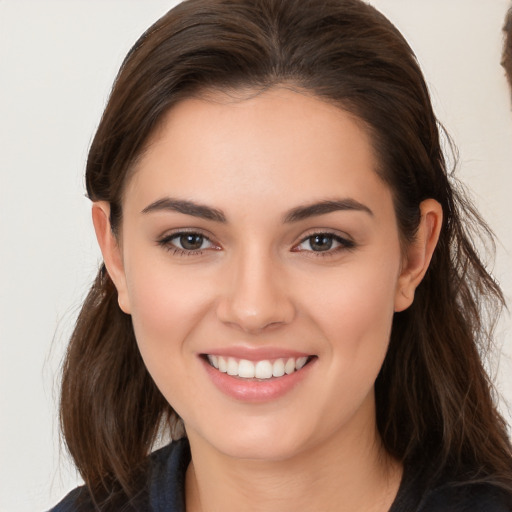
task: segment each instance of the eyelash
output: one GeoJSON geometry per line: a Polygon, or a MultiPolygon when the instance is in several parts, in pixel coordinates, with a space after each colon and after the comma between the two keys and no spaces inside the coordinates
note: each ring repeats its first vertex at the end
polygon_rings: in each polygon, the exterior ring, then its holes
{"type": "Polygon", "coordinates": [[[203,243],[208,241],[215,250],[219,248],[205,235],[197,231],[180,231],[165,236],[156,242],[166,250],[177,256],[194,256],[203,254],[206,249],[198,249],[196,250],[181,248],[173,244],[173,240],[179,240],[180,238],[188,235],[201,237],[203,243]]]}
{"type": "MultiPolygon", "coordinates": [[[[347,239],[328,231],[320,231],[311,233],[306,236],[297,244],[292,249],[293,252],[304,252],[311,253],[312,257],[327,257],[335,255],[341,251],[354,249],[357,245],[351,240],[347,239]],[[323,237],[331,239],[331,241],[340,244],[333,249],[329,248],[323,251],[317,251],[305,249],[298,249],[298,247],[309,240],[311,241],[315,237],[323,237]]],[[[193,256],[202,255],[204,251],[210,249],[219,250],[220,248],[213,243],[206,235],[196,231],[180,231],[165,236],[156,242],[166,250],[177,256],[193,256]],[[205,249],[197,249],[197,250],[181,248],[173,244],[174,241],[188,235],[201,237],[202,243],[207,242],[212,246],[205,249]]]]}
{"type": "Polygon", "coordinates": [[[355,249],[356,245],[353,241],[328,231],[318,231],[309,234],[303,238],[294,248],[294,252],[307,252],[312,254],[312,257],[328,257],[336,255],[342,251],[349,251],[355,249]],[[316,251],[304,249],[302,250],[296,248],[309,240],[311,241],[314,237],[323,237],[331,239],[332,242],[336,242],[340,245],[332,249],[330,248],[323,251],[316,251]]]}

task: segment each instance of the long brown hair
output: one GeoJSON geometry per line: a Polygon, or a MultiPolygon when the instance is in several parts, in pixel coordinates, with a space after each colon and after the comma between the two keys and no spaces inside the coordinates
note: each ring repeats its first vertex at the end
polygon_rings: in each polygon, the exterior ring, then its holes
{"type": "Polygon", "coordinates": [[[507,13],[504,26],[503,25],[504,39],[503,50],[501,63],[505,70],[508,81],[511,88],[512,88],[512,7],[510,7],[507,13]]]}
{"type": "MultiPolygon", "coordinates": [[[[399,227],[404,243],[414,239],[420,216],[419,203],[426,198],[434,198],[443,206],[444,220],[440,239],[431,264],[410,308],[395,315],[389,350],[376,384],[377,424],[386,450],[401,461],[417,460],[441,472],[451,471],[455,477],[470,473],[474,481],[486,480],[512,490],[512,456],[505,425],[492,400],[492,386],[480,359],[492,344],[491,320],[504,303],[501,291],[480,261],[475,248],[475,233],[491,234],[449,175],[440,143],[439,126],[433,112],[426,84],[412,51],[397,29],[374,8],[359,0],[187,0],[156,22],[136,43],[123,62],[89,153],[86,174],[87,193],[91,199],[108,201],[111,206],[111,224],[115,234],[122,219],[122,194],[134,163],[165,113],[180,100],[213,89],[266,88],[285,83],[312,93],[359,117],[366,125],[380,164],[378,173],[391,187],[399,227]]],[[[130,318],[120,310],[112,281],[102,266],[84,304],[69,345],[62,380],[61,422],[66,443],[86,484],[99,503],[108,496],[132,497],[159,428],[178,428],[180,420],[156,388],[139,355],[130,318]]]]}

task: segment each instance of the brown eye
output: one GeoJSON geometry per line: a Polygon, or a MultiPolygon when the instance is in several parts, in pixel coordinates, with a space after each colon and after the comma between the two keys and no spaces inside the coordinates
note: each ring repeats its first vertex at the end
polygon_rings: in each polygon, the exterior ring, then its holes
{"type": "Polygon", "coordinates": [[[321,253],[332,254],[344,249],[353,249],[355,246],[354,242],[333,233],[323,232],[325,233],[319,232],[320,233],[315,233],[304,238],[298,246],[293,250],[314,253],[321,253]]]}
{"type": "Polygon", "coordinates": [[[199,253],[204,250],[218,248],[211,241],[210,239],[200,233],[194,232],[179,232],[165,237],[158,241],[158,244],[167,250],[171,251],[175,254],[188,255],[194,255],[199,253]]]}
{"type": "Polygon", "coordinates": [[[194,233],[187,233],[179,235],[179,243],[183,249],[193,251],[202,249],[203,244],[205,239],[202,235],[194,233]]]}
{"type": "Polygon", "coordinates": [[[319,252],[324,251],[330,250],[333,246],[334,238],[332,235],[324,234],[319,234],[313,236],[309,238],[309,243],[311,250],[319,252]]]}

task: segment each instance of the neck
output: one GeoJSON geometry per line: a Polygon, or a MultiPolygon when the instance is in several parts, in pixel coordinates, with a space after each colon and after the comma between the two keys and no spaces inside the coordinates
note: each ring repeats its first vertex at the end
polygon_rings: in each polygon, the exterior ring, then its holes
{"type": "Polygon", "coordinates": [[[379,436],[374,423],[335,433],[327,440],[284,460],[258,460],[236,459],[218,452],[192,432],[188,432],[193,458],[186,475],[186,492],[187,512],[233,512],[243,510],[249,512],[281,512],[285,510],[300,510],[306,512],[338,512],[341,504],[344,512],[387,512],[397,493],[401,478],[402,466],[389,456],[382,447],[379,436]]]}

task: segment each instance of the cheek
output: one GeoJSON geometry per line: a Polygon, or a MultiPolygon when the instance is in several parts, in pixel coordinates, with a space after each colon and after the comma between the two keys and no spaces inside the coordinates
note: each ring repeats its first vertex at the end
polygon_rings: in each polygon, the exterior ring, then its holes
{"type": "Polygon", "coordinates": [[[308,298],[310,306],[309,310],[316,324],[321,328],[326,339],[330,341],[329,345],[333,353],[333,357],[352,364],[370,364],[374,359],[377,364],[385,355],[389,339],[394,311],[395,292],[399,269],[399,258],[390,258],[386,261],[368,258],[368,265],[362,257],[357,263],[340,269],[338,273],[324,283],[321,291],[318,287],[308,298]]]}
{"type": "Polygon", "coordinates": [[[332,282],[324,288],[324,293],[316,293],[310,297],[310,311],[315,324],[321,331],[322,338],[326,339],[324,357],[324,383],[331,391],[325,395],[325,400],[316,397],[315,400],[322,403],[332,421],[325,428],[345,423],[372,395],[373,388],[387,352],[394,312],[394,297],[398,268],[391,261],[389,265],[353,265],[349,272],[340,272],[336,283],[332,282]]]}
{"type": "Polygon", "coordinates": [[[138,344],[142,354],[151,372],[151,365],[157,363],[167,355],[176,354],[183,349],[183,343],[204,315],[208,307],[210,294],[206,293],[201,278],[191,278],[190,274],[186,269],[172,268],[164,262],[156,261],[143,267],[142,272],[140,266],[135,265],[127,269],[127,283],[131,307],[132,319],[138,344]]]}
{"type": "Polygon", "coordinates": [[[128,272],[128,288],[130,296],[133,326],[139,350],[146,366],[156,385],[172,406],[182,417],[186,418],[190,403],[201,404],[203,399],[199,387],[188,385],[184,388],[183,383],[190,383],[190,368],[197,363],[193,340],[197,326],[201,324],[209,308],[211,293],[207,292],[199,279],[194,279],[185,269],[171,270],[168,265],[155,264],[147,267],[147,271],[139,272],[140,267],[134,267],[133,272],[128,272]]]}

